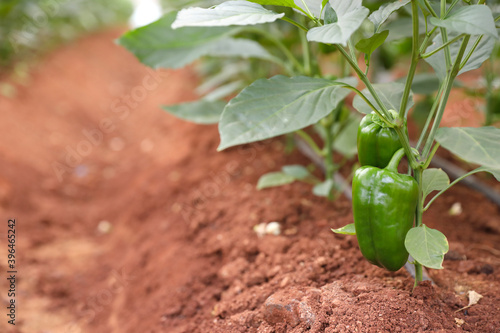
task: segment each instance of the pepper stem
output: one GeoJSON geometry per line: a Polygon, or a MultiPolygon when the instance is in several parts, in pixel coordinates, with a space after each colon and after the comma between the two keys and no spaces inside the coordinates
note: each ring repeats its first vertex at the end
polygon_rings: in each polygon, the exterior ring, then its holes
{"type": "Polygon", "coordinates": [[[399,150],[395,152],[391,159],[389,163],[386,167],[385,169],[394,172],[398,173],[398,166],[401,160],[405,155],[405,151],[404,148],[400,148],[399,150]]]}

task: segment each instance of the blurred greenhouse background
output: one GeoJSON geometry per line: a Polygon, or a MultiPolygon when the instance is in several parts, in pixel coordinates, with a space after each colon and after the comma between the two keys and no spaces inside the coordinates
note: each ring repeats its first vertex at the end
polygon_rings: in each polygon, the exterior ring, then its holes
{"type": "Polygon", "coordinates": [[[101,0],[86,1],[82,0],[45,0],[41,1],[31,0],[1,0],[0,5],[0,64],[2,68],[11,62],[33,57],[37,54],[63,42],[71,40],[85,33],[107,26],[125,22],[131,14],[133,9],[132,4],[129,0],[115,0],[111,1],[101,0]]]}

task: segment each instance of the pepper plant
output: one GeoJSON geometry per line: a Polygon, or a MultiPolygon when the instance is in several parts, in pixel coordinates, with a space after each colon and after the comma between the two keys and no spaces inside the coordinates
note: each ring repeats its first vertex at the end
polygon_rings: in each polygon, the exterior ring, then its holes
{"type": "MultiPolygon", "coordinates": [[[[189,63],[203,55],[211,56],[198,67],[213,75],[196,90],[204,95],[199,101],[165,106],[166,111],[183,119],[202,124],[229,122],[229,117],[220,117],[226,106],[224,99],[242,89],[242,84],[250,83],[270,72],[287,75],[254,82],[263,87],[287,83],[281,92],[271,91],[269,95],[261,95],[262,100],[270,99],[284,92],[294,84],[291,79],[300,80],[295,85],[295,90],[289,92],[292,99],[308,91],[300,87],[303,82],[317,85],[319,92],[327,89],[335,93],[329,101],[323,101],[323,110],[310,114],[314,118],[304,121],[287,115],[295,114],[298,106],[292,103],[281,111],[278,104],[274,105],[275,114],[263,123],[264,127],[256,129],[260,119],[268,118],[265,109],[260,114],[247,110],[240,114],[252,114],[254,125],[249,124],[248,139],[241,136],[221,149],[243,143],[261,140],[293,132],[309,145],[314,152],[326,158],[326,176],[324,181],[316,177],[309,168],[298,165],[284,166],[281,171],[265,174],[259,180],[256,188],[261,189],[301,181],[313,184],[313,194],[333,198],[333,191],[339,187],[335,182],[333,175],[346,161],[356,155],[356,134],[360,117],[350,112],[343,100],[350,93],[337,84],[328,87],[330,80],[324,79],[315,56],[332,50],[320,49],[319,45],[308,45],[305,31],[299,30],[285,20],[306,22],[306,18],[294,12],[292,8],[284,8],[289,18],[265,9],[257,4],[239,1],[229,1],[210,9],[192,8],[170,13],[151,25],[127,33],[119,42],[137,55],[140,60],[151,67],[177,68],[189,63]],[[206,15],[206,11],[227,22],[222,22],[208,18],[209,22],[186,23],[190,15],[206,15]],[[252,26],[258,22],[274,21],[279,16],[285,19],[274,24],[258,27],[252,26]],[[265,128],[289,119],[294,121],[289,124],[283,123],[280,128],[265,128]],[[319,146],[311,136],[311,131],[323,140],[323,144],[319,146]],[[341,161],[334,163],[333,150],[344,157],[341,161]],[[226,59],[221,67],[215,59],[221,57],[226,59]],[[306,132],[303,128],[312,124],[316,125],[306,132]],[[249,16],[247,21],[238,22],[239,18],[249,16]],[[305,51],[297,56],[296,50],[305,51]],[[150,39],[155,34],[162,37],[150,39]],[[207,31],[206,25],[212,25],[207,31]]],[[[338,69],[337,77],[344,76],[343,67],[338,69]]],[[[313,98],[304,98],[302,102],[312,104],[313,98]]],[[[355,83],[354,78],[348,77],[345,82],[355,83]]],[[[334,77],[330,71],[328,78],[334,77]]],[[[238,95],[232,103],[239,99],[238,95]]]]}
{"type": "Polygon", "coordinates": [[[491,173],[500,181],[500,129],[491,127],[477,128],[439,128],[454,81],[460,74],[478,68],[489,58],[498,35],[498,19],[484,0],[466,1],[396,0],[370,10],[359,0],[252,0],[248,1],[227,1],[210,8],[189,8],[167,14],[155,23],[128,33],[118,41],[131,51],[144,63],[153,67],[179,68],[202,56],[238,56],[259,58],[277,64],[287,74],[256,80],[228,102],[201,100],[178,109],[186,119],[210,115],[218,120],[221,139],[219,150],[297,131],[307,137],[304,129],[311,125],[322,126],[326,133],[326,161],[330,166],[327,177],[332,177],[331,130],[338,119],[335,115],[345,97],[354,91],[353,107],[366,116],[360,125],[358,143],[361,165],[353,179],[353,206],[355,223],[333,231],[357,235],[362,253],[371,262],[390,270],[398,270],[411,257],[416,269],[415,284],[422,280],[422,266],[439,269],[449,246],[443,233],[423,225],[423,214],[442,193],[468,175],[483,171],[491,173]],[[372,54],[385,43],[390,35],[401,33],[387,27],[398,27],[392,14],[399,10],[406,10],[410,16],[412,58],[403,82],[375,83],[369,80],[372,54]],[[423,61],[430,64],[440,81],[416,145],[411,146],[407,128],[408,111],[414,106],[412,89],[419,65],[423,61]],[[464,160],[478,164],[477,168],[451,183],[445,172],[428,167],[439,146],[446,148],[464,160]],[[340,56],[339,63],[345,62],[366,88],[358,89],[359,81],[349,75],[327,76],[321,72],[318,60],[312,56],[320,44],[335,49],[340,56]],[[298,28],[302,53],[300,59],[281,42],[279,34],[274,35],[253,25],[278,21],[284,21],[298,28]],[[286,61],[249,38],[248,33],[260,34],[283,55],[286,61]],[[396,168],[404,155],[408,160],[408,174],[400,174],[396,168]],[[303,15],[298,20],[290,9],[303,15]],[[425,200],[434,191],[439,191],[429,200],[425,200]]]}

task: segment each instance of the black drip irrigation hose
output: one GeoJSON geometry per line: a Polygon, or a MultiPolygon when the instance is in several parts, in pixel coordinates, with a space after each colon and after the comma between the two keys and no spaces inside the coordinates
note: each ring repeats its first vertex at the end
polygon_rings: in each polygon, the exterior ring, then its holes
{"type": "MultiPolygon", "coordinates": [[[[325,173],[326,169],[324,159],[315,152],[303,139],[296,135],[295,134],[294,138],[297,149],[305,156],[310,159],[313,163],[325,173]]],[[[334,176],[334,181],[339,185],[342,190],[342,192],[348,199],[352,201],[352,191],[351,187],[337,171],[334,176]]],[[[406,271],[415,279],[415,269],[414,265],[407,262],[405,266],[406,271]]],[[[424,266],[423,268],[423,280],[426,281],[427,280],[434,284],[432,280],[429,276],[424,266]]],[[[412,259],[410,257],[410,262],[412,259]]]]}
{"type": "MultiPolygon", "coordinates": [[[[500,193],[499,193],[481,181],[475,176],[471,175],[463,179],[459,183],[467,186],[481,193],[492,202],[496,204],[500,208],[500,193]]],[[[435,167],[440,168],[448,174],[452,181],[462,176],[468,172],[450,162],[440,157],[435,155],[432,160],[430,165],[435,167]]]]}

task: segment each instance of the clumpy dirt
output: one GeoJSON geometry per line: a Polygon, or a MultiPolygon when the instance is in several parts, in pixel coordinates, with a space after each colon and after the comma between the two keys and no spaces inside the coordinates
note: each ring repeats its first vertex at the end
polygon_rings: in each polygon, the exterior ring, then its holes
{"type": "MultiPolygon", "coordinates": [[[[406,271],[388,272],[369,264],[361,255],[354,237],[333,234],[330,230],[352,222],[351,203],[342,196],[334,203],[312,195],[310,185],[298,183],[260,191],[254,189],[259,176],[288,164],[309,164],[299,153],[284,154],[281,138],[216,153],[219,140],[216,126],[192,125],[162,112],[157,106],[195,99],[196,77],[191,70],[152,72],[141,66],[132,56],[112,42],[121,32],[117,30],[93,35],[65,47],[42,60],[25,86],[16,86],[17,95],[11,98],[0,97],[0,132],[4,135],[0,145],[0,215],[4,220],[0,256],[6,259],[6,219],[16,217],[18,266],[17,326],[10,326],[3,315],[0,324],[1,332],[371,332],[499,332],[500,320],[500,210],[477,193],[459,185],[438,200],[425,216],[425,223],[446,233],[451,245],[442,270],[429,270],[435,284],[424,283],[412,291],[413,281],[406,271]],[[258,236],[252,228],[259,223],[275,221],[281,225],[281,234],[258,236]],[[465,311],[471,289],[484,297],[465,311]],[[448,214],[451,205],[461,203],[463,212],[455,216],[448,214]]],[[[2,277],[0,287],[5,305],[7,283],[2,277]]],[[[6,272],[5,260],[1,259],[0,270],[6,272]]]]}

